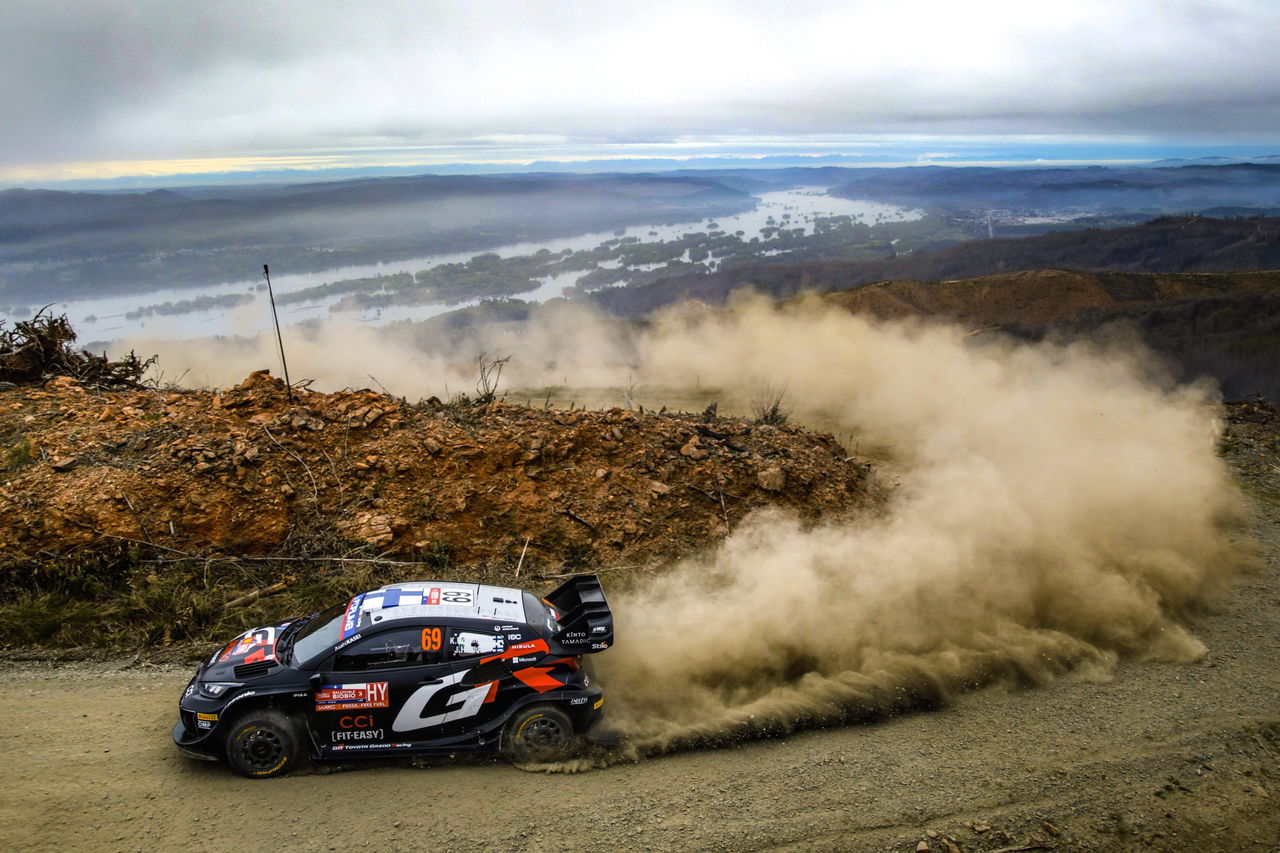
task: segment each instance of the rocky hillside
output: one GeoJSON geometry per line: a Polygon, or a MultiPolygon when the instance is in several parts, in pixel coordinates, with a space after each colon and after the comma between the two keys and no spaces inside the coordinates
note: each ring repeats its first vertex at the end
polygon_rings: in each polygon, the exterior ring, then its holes
{"type": "Polygon", "coordinates": [[[296,390],[290,405],[284,384],[263,371],[225,391],[94,391],[66,377],[0,392],[0,439],[7,455],[0,496],[0,559],[8,562],[129,545],[172,555],[307,556],[353,555],[458,564],[497,563],[558,571],[640,562],[705,546],[726,534],[746,513],[763,506],[789,507],[807,518],[853,510],[868,501],[868,473],[829,436],[708,416],[641,414],[630,410],[568,411],[508,405],[443,404],[433,399],[418,405],[367,390],[319,393],[296,390]]]}

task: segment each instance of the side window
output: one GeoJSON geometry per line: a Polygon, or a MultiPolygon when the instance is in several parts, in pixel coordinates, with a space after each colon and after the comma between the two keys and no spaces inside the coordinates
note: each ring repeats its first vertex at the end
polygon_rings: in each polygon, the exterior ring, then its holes
{"type": "Polygon", "coordinates": [[[502,653],[506,648],[504,638],[500,635],[472,630],[455,628],[450,630],[450,637],[449,646],[453,660],[502,653]]]}
{"type": "Polygon", "coordinates": [[[444,659],[443,635],[446,629],[430,626],[429,627],[402,628],[384,632],[357,642],[338,652],[335,658],[334,670],[344,672],[354,672],[412,667],[441,663],[444,659]]]}

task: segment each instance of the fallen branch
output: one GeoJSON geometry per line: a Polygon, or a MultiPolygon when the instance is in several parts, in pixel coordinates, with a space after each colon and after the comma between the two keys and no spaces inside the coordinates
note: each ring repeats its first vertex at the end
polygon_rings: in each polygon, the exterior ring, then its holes
{"type": "Polygon", "coordinates": [[[517,566],[514,573],[514,577],[519,577],[524,558],[529,544],[531,540],[531,537],[526,537],[517,566]]]}
{"type": "Polygon", "coordinates": [[[558,511],[558,512],[586,527],[594,534],[598,535],[599,532],[595,526],[588,521],[578,515],[568,508],[565,508],[558,511]]]}
{"type": "Polygon", "coordinates": [[[224,611],[251,603],[263,597],[269,596],[283,591],[287,588],[288,584],[282,581],[252,592],[251,592],[231,600],[222,605],[221,610],[224,611]]]}
{"type": "MultiPolygon", "coordinates": [[[[620,570],[641,568],[641,565],[629,565],[625,566],[618,566],[592,569],[590,573],[597,574],[620,570]]],[[[540,575],[540,577],[550,579],[562,579],[580,576],[586,572],[574,572],[565,574],[540,575]]]]}

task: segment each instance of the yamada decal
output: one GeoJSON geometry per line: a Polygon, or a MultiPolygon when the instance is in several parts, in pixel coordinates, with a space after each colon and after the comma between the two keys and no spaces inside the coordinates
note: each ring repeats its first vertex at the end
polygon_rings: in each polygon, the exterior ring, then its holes
{"type": "Polygon", "coordinates": [[[375,682],[373,683],[326,685],[315,693],[315,708],[316,712],[356,710],[388,707],[389,702],[388,691],[388,682],[375,682]]]}
{"type": "Polygon", "coordinates": [[[425,685],[413,693],[401,708],[392,725],[393,732],[403,732],[416,730],[474,716],[478,713],[490,691],[490,682],[457,693],[448,699],[444,713],[423,717],[423,712],[430,700],[439,692],[457,685],[465,676],[469,669],[446,676],[439,684],[425,685]]]}

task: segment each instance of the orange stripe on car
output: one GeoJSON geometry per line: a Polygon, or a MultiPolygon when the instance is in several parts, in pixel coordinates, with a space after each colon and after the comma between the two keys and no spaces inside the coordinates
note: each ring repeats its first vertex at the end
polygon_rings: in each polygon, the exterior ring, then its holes
{"type": "Polygon", "coordinates": [[[527,686],[540,693],[565,686],[564,683],[548,675],[551,670],[551,667],[530,667],[514,671],[513,675],[527,686]]]}

